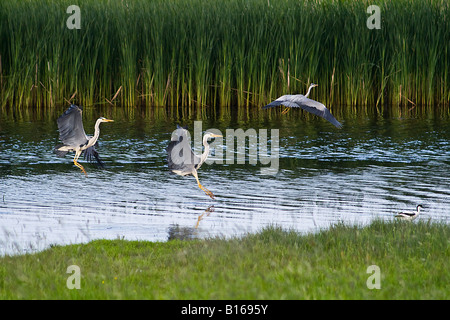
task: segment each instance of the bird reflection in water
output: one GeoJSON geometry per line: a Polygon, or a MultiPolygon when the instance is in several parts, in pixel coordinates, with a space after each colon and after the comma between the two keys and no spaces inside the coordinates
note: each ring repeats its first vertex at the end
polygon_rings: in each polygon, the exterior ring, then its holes
{"type": "Polygon", "coordinates": [[[214,210],[214,205],[210,205],[198,218],[195,228],[197,229],[201,220],[202,220],[205,215],[208,216],[210,215],[210,213],[214,212],[215,208],[214,210]]]}
{"type": "Polygon", "coordinates": [[[188,240],[197,238],[198,234],[198,228],[201,220],[203,220],[205,216],[209,216],[215,209],[214,210],[214,205],[210,205],[202,214],[198,216],[197,221],[194,227],[182,227],[177,224],[175,224],[170,226],[168,232],[168,240],[188,240]]]}

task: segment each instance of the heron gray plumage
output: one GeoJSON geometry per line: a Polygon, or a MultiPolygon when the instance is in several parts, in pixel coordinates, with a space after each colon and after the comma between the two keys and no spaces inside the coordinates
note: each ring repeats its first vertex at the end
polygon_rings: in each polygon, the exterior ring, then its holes
{"type": "Polygon", "coordinates": [[[401,212],[395,215],[395,217],[404,220],[409,220],[411,221],[415,219],[419,216],[420,212],[420,209],[423,209],[422,205],[417,205],[416,210],[417,211],[407,211],[401,212]]]}
{"type": "Polygon", "coordinates": [[[84,152],[85,159],[92,161],[94,157],[99,165],[103,166],[103,162],[101,161],[95,148],[95,146],[99,137],[100,131],[99,127],[101,122],[112,122],[114,121],[103,117],[98,118],[95,124],[95,131],[93,136],[87,136],[84,130],[82,119],[82,107],[77,106],[72,104],[57,120],[60,138],[63,143],[56,146],[55,145],[54,152],[57,156],[61,157],[65,156],[68,152],[75,152],[74,163],[86,176],[87,174],[83,166],[77,162],[80,155],[84,152]]]}
{"type": "Polygon", "coordinates": [[[199,156],[194,153],[191,148],[191,144],[187,129],[177,125],[177,129],[173,133],[169,144],[167,148],[167,154],[168,168],[174,173],[183,176],[190,175],[190,174],[194,176],[200,189],[201,189],[214,200],[214,194],[200,184],[197,171],[206,160],[209,154],[210,147],[208,143],[208,140],[215,137],[222,137],[222,135],[215,134],[210,132],[206,132],[203,137],[203,143],[204,149],[203,153],[199,156]]]}
{"type": "Polygon", "coordinates": [[[308,98],[312,88],[319,85],[312,83],[311,84],[305,96],[300,94],[296,95],[284,95],[275,100],[262,108],[265,109],[282,105],[292,108],[301,108],[309,112],[321,117],[325,119],[331,123],[338,128],[342,128],[342,124],[338,122],[335,118],[325,106],[321,103],[314,100],[308,98]]]}

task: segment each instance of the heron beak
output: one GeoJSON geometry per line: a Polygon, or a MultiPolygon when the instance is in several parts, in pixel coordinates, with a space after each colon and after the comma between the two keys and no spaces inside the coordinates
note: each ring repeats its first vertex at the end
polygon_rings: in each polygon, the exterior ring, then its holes
{"type": "Polygon", "coordinates": [[[222,135],[214,134],[212,135],[210,136],[212,137],[224,137],[222,135]]]}
{"type": "Polygon", "coordinates": [[[114,120],[108,119],[103,120],[106,122],[114,122],[114,120]]]}

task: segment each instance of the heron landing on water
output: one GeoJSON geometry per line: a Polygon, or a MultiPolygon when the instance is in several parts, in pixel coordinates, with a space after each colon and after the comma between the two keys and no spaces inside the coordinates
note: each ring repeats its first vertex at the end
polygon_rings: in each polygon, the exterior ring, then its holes
{"type": "Polygon", "coordinates": [[[417,211],[411,211],[401,212],[395,215],[395,217],[399,219],[412,221],[418,217],[420,213],[420,209],[423,209],[422,205],[417,205],[416,210],[417,211]]]}
{"type": "MultiPolygon", "coordinates": [[[[311,84],[305,96],[300,94],[296,95],[284,95],[280,97],[262,108],[265,109],[278,106],[283,105],[290,108],[301,108],[307,111],[323,118],[327,120],[331,123],[338,128],[342,128],[342,124],[338,122],[335,118],[325,106],[321,103],[314,100],[308,98],[309,95],[312,88],[319,85],[312,83],[311,84]]],[[[290,109],[286,108],[285,112],[290,109]]]]}
{"type": "Polygon", "coordinates": [[[198,176],[197,171],[206,160],[209,154],[210,147],[208,143],[208,140],[215,137],[222,137],[222,135],[215,134],[210,132],[206,132],[203,137],[204,152],[199,156],[194,153],[191,148],[191,143],[189,138],[187,129],[177,125],[177,128],[172,135],[171,140],[167,148],[167,154],[168,168],[174,173],[183,176],[190,175],[190,174],[194,176],[197,182],[199,188],[203,190],[207,195],[214,199],[214,194],[210,191],[201,185],[198,176]]]}
{"type": "Polygon", "coordinates": [[[100,131],[99,127],[101,122],[112,122],[114,121],[103,117],[98,118],[95,124],[95,129],[94,136],[87,136],[84,130],[82,119],[82,107],[77,106],[72,104],[57,120],[60,137],[62,143],[54,147],[54,152],[59,158],[64,156],[69,152],[75,152],[75,156],[73,162],[87,177],[87,174],[83,166],[77,162],[80,155],[84,152],[85,159],[92,161],[94,157],[98,164],[103,167],[103,163],[100,159],[98,153],[95,148],[95,146],[99,137],[100,131]]]}

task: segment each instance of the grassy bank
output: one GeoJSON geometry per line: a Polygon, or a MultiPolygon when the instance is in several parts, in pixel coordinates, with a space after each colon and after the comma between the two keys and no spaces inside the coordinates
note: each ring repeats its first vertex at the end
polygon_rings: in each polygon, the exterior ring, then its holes
{"type": "Polygon", "coordinates": [[[376,221],[366,227],[337,225],[319,233],[304,235],[271,227],[257,234],[238,239],[225,240],[219,239],[184,241],[175,240],[164,243],[157,243],[117,240],[113,241],[99,240],[86,244],[55,247],[37,254],[0,258],[1,284],[0,299],[140,299],[144,298],[153,299],[448,299],[449,270],[449,226],[445,224],[424,222],[410,223],[376,221]],[[80,289],[67,290],[66,281],[69,276],[66,272],[68,265],[79,265],[81,274],[80,289]],[[371,274],[366,271],[371,264],[380,267],[380,289],[368,289],[366,282],[371,274]]]}
{"type": "Polygon", "coordinates": [[[142,0],[130,1],[114,0],[104,1],[82,0],[76,2],[81,11],[81,29],[70,30],[65,25],[70,15],[66,11],[72,1],[40,0],[0,1],[0,101],[2,106],[50,106],[74,101],[86,105],[105,103],[133,106],[141,103],[154,106],[171,105],[263,105],[280,94],[304,92],[310,82],[320,83],[313,97],[329,104],[361,105],[382,104],[408,104],[448,106],[450,102],[450,9],[447,1],[405,0],[394,1],[384,0],[378,2],[381,9],[381,30],[369,30],[366,26],[370,1],[294,0],[281,1],[251,0],[208,1],[200,0],[142,0]]]}

